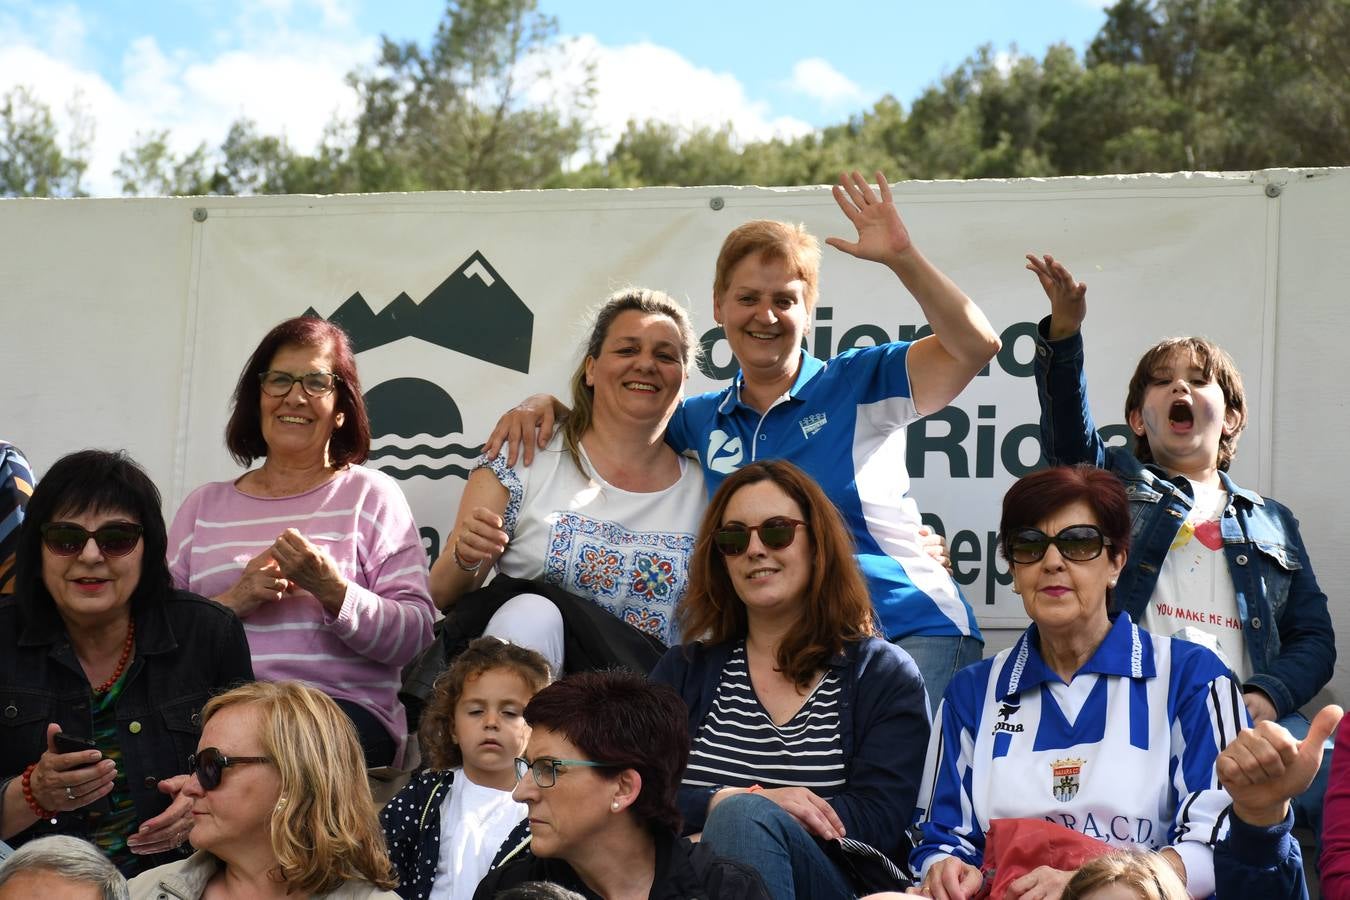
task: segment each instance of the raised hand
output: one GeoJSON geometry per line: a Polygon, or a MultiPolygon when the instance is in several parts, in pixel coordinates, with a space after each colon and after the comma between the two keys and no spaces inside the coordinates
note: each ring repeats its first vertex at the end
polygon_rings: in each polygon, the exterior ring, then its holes
{"type": "Polygon", "coordinates": [[[876,172],[877,186],[876,191],[857,170],[840,176],[839,183],[832,188],[833,195],[841,210],[857,230],[857,241],[833,237],[826,238],[827,244],[855,257],[891,265],[914,245],[893,201],[889,185],[881,172],[876,172]]]}
{"type": "Polygon", "coordinates": [[[1036,274],[1051,304],[1050,340],[1057,340],[1077,334],[1086,315],[1086,283],[1076,281],[1067,268],[1049,254],[1039,257],[1033,254],[1026,254],[1027,264],[1026,268],[1036,274]]]}
{"type": "Polygon", "coordinates": [[[263,604],[279,601],[290,588],[290,582],[283,576],[270,548],[255,556],[246,564],[243,575],[229,590],[213,599],[229,607],[241,618],[245,618],[263,604]]]}
{"type": "Polygon", "coordinates": [[[1270,826],[1283,821],[1287,815],[1289,799],[1303,793],[1311,783],[1321,763],[1325,741],[1336,728],[1344,714],[1339,706],[1331,705],[1322,709],[1311,723],[1307,737],[1300,742],[1287,729],[1272,721],[1263,721],[1251,729],[1243,729],[1238,736],[1217,758],[1216,769],[1221,783],[1233,799],[1233,812],[1246,823],[1256,826],[1270,826]]]}

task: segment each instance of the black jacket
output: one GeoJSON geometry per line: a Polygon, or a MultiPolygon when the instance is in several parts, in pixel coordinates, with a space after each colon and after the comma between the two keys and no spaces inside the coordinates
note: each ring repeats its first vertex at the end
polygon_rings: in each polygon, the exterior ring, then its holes
{"type": "MultiPolygon", "coordinates": [[[[127,682],[114,707],[123,764],[139,823],[163,812],[170,799],[156,788],[161,779],[187,773],[187,757],[195,751],[201,727],[200,710],[209,697],[253,677],[250,654],[243,628],[233,611],[189,592],[175,591],[160,602],[140,602],[132,609],[136,626],[135,653],[129,664],[127,682]]],[[[74,653],[61,618],[50,601],[27,610],[17,597],[0,598],[0,799],[5,785],[41,756],[46,748],[46,724],[55,722],[72,735],[92,736],[91,686],[74,653]]],[[[53,832],[88,837],[87,814],[79,810],[58,814],[55,826],[45,819],[8,839],[13,846],[53,832]]],[[[143,857],[145,869],[172,860],[172,856],[143,857]]]]}
{"type": "MultiPolygon", "coordinates": [[[[771,900],[758,874],[748,866],[716,856],[708,846],[671,836],[657,838],[655,867],[656,873],[648,900],[771,900]]],[[[492,900],[499,891],[533,881],[552,882],[568,888],[591,900],[604,900],[586,885],[567,863],[559,859],[537,858],[526,845],[488,873],[480,883],[474,895],[474,900],[492,900]]]]}

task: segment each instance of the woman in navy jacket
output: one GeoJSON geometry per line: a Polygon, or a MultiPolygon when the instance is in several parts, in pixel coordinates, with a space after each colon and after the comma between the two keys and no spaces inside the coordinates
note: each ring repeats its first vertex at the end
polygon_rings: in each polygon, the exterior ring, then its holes
{"type": "Polygon", "coordinates": [[[879,638],[869,599],[840,516],[818,486],[789,462],[752,463],[727,478],[711,500],[696,547],[682,617],[683,634],[706,639],[669,650],[651,677],[674,687],[689,706],[692,749],[679,797],[686,832],[699,832],[717,854],[756,867],[774,896],[851,897],[855,893],[837,859],[842,839],[850,839],[902,860],[918,788],[929,725],[922,678],[908,654],[879,638]]]}

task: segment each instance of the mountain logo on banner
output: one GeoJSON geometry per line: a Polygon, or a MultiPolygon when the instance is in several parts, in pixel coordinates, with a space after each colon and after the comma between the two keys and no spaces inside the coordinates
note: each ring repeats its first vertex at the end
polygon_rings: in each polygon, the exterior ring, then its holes
{"type": "MultiPolygon", "coordinates": [[[[326,318],[346,330],[356,354],[411,337],[502,367],[528,373],[532,347],[533,313],[480,252],[476,251],[419,304],[404,291],[377,314],[358,291],[326,318]]],[[[468,477],[468,464],[478,455],[482,447],[462,445],[463,418],[457,403],[439,384],[409,375],[384,381],[364,393],[371,429],[370,463],[395,479],[468,477]]],[[[304,314],[323,318],[312,306],[304,314]]]]}
{"type": "MultiPolygon", "coordinates": [[[[376,315],[360,292],[355,293],[326,319],[342,327],[350,337],[356,354],[411,336],[509,369],[528,374],[532,341],[533,313],[480,252],[476,251],[419,304],[404,291],[376,315]]],[[[319,316],[312,307],[304,314],[319,316]]]]}

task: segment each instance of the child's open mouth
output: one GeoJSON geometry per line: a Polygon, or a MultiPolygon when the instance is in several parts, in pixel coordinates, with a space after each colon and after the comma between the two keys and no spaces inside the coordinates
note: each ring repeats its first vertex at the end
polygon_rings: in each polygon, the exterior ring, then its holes
{"type": "Polygon", "coordinates": [[[1190,405],[1178,400],[1172,404],[1169,410],[1169,420],[1174,431],[1189,431],[1193,425],[1193,412],[1190,405]]]}

